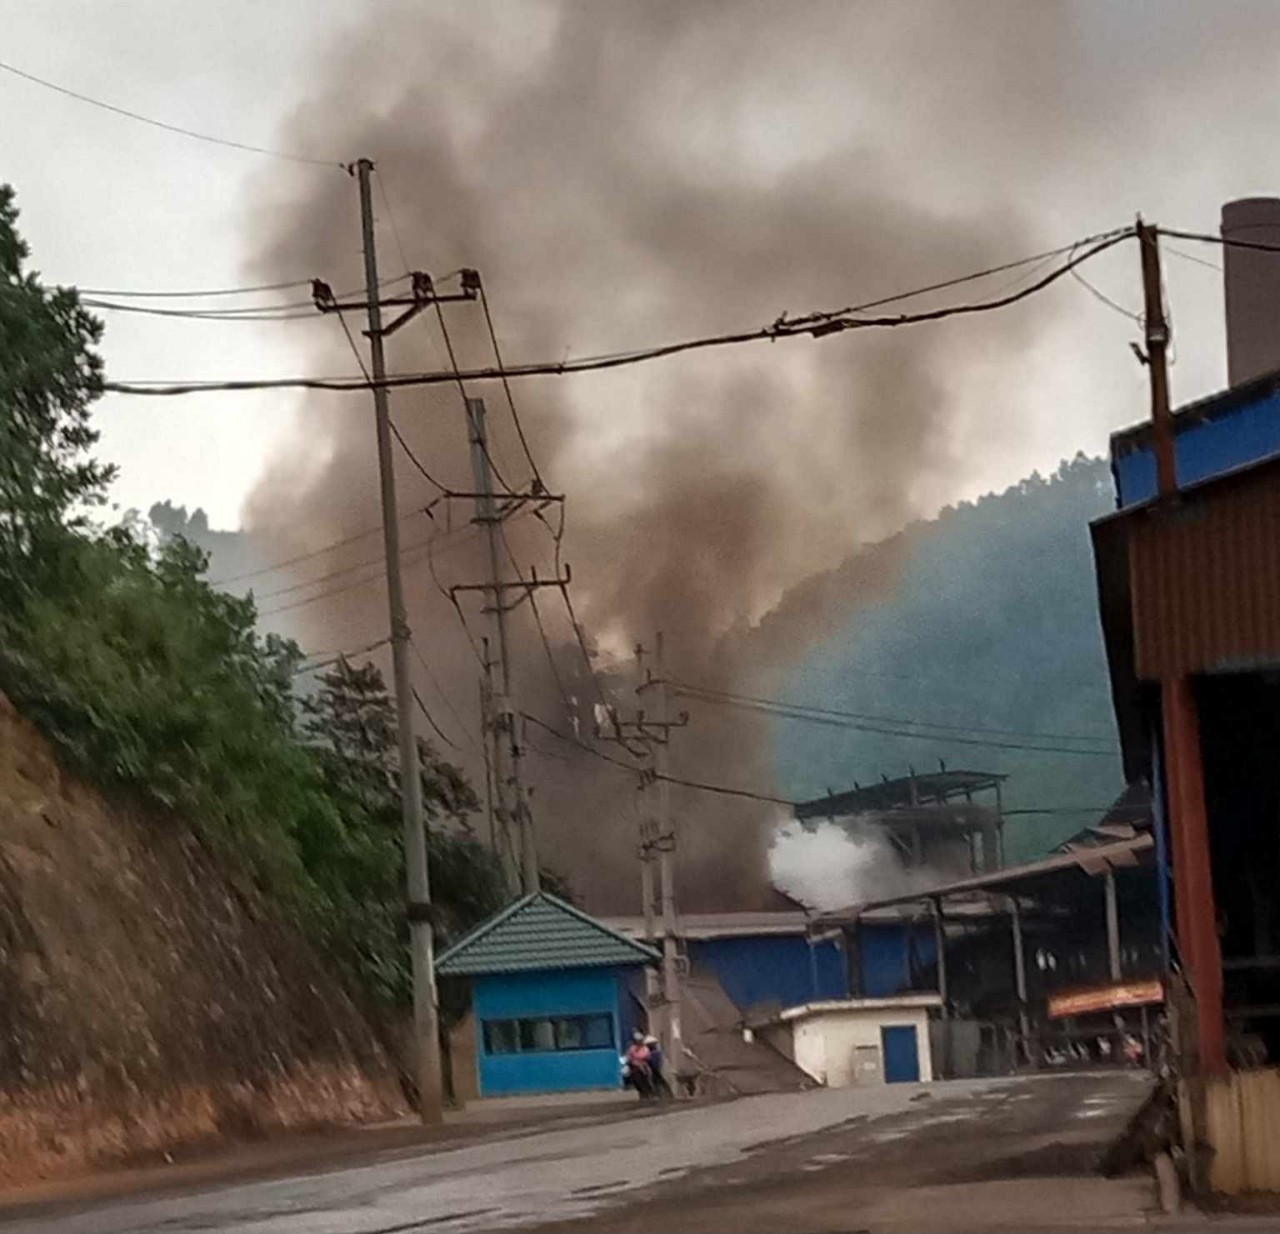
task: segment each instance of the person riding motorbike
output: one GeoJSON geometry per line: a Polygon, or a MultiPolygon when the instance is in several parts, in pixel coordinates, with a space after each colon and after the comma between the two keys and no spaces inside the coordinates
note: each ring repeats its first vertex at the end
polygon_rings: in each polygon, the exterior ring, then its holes
{"type": "Polygon", "coordinates": [[[645,1036],[644,1045],[648,1052],[648,1061],[654,1092],[668,1098],[672,1096],[672,1091],[663,1071],[665,1056],[660,1043],[654,1036],[645,1036]]]}
{"type": "Polygon", "coordinates": [[[623,1057],[623,1082],[625,1086],[633,1087],[643,1100],[653,1095],[654,1089],[653,1073],[649,1049],[645,1041],[644,1034],[637,1030],[632,1034],[632,1039],[623,1057]]]}

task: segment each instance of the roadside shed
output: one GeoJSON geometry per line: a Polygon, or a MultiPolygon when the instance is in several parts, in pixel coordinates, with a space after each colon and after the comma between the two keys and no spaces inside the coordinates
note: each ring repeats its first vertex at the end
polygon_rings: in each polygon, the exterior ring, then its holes
{"type": "Polygon", "coordinates": [[[929,1026],[929,1009],[941,1008],[942,1000],[938,994],[924,993],[887,998],[841,999],[815,1002],[785,1009],[768,1022],[753,1029],[816,1081],[830,1087],[873,1086],[887,1083],[932,1081],[933,1073],[929,1026]]]}
{"type": "Polygon", "coordinates": [[[625,1037],[637,1023],[628,981],[646,965],[661,963],[659,952],[612,929],[547,892],[539,892],[521,898],[459,940],[439,957],[436,970],[441,977],[470,979],[476,1034],[477,1080],[481,1097],[616,1088],[620,1083],[620,1055],[625,1037]]]}

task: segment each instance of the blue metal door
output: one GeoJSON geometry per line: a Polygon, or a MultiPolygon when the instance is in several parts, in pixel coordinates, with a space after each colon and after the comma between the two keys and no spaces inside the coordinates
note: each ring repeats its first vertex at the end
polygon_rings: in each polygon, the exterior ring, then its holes
{"type": "Polygon", "coordinates": [[[916,1082],[920,1080],[917,1031],[914,1026],[882,1026],[881,1031],[884,1078],[887,1083],[916,1082]]]}

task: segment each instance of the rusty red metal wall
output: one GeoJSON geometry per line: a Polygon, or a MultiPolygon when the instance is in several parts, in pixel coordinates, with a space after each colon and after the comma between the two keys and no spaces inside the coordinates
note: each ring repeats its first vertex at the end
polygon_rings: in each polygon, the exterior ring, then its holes
{"type": "Polygon", "coordinates": [[[1135,513],[1128,525],[1129,565],[1137,677],[1149,681],[1201,672],[1280,666],[1280,467],[1269,466],[1218,482],[1200,493],[1183,494],[1175,505],[1135,513]]]}

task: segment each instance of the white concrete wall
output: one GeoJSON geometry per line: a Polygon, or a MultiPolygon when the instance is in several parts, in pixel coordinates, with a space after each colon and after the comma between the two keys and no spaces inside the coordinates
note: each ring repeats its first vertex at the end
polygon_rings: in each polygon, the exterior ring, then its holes
{"type": "Polygon", "coordinates": [[[849,1086],[855,1082],[855,1060],[858,1047],[881,1049],[881,1027],[886,1026],[913,1026],[916,1030],[921,1081],[931,1081],[933,1077],[927,1012],[925,1008],[909,1008],[847,1009],[817,1012],[792,1022],[794,1060],[799,1067],[818,1081],[832,1087],[849,1086]]]}

